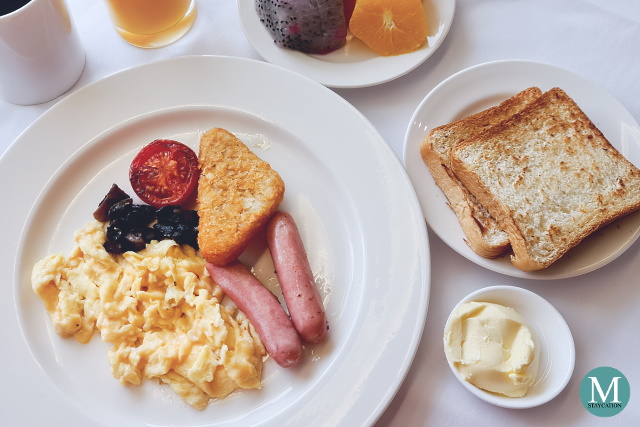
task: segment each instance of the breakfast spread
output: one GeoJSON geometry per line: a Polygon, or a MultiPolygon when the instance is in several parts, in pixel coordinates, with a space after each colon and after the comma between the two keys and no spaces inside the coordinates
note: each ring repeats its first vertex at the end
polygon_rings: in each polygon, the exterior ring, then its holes
{"type": "Polygon", "coordinates": [[[399,55],[413,52],[426,43],[428,30],[426,14],[421,0],[321,0],[317,1],[301,0],[255,0],[255,8],[260,20],[270,33],[277,46],[311,54],[327,54],[345,46],[348,36],[348,30],[379,56],[399,55]]]}
{"type": "Polygon", "coordinates": [[[35,264],[32,271],[32,288],[42,299],[58,334],[87,344],[95,331],[99,331],[103,340],[111,344],[109,359],[113,376],[123,383],[139,385],[145,377],[166,384],[188,404],[199,409],[205,408],[211,399],[224,398],[237,389],[260,389],[264,357],[268,354],[282,367],[297,366],[303,359],[303,342],[318,343],[326,339],[328,325],[322,302],[297,228],[291,215],[277,209],[284,196],[284,183],[278,174],[229,131],[215,127],[202,135],[195,171],[192,166],[195,152],[177,141],[157,140],[143,147],[131,164],[130,181],[137,195],[151,204],[134,204],[128,194],[114,184],[94,212],[94,219],[75,233],[75,247],[69,256],[51,255],[35,264]],[[237,259],[255,235],[263,228],[269,228],[269,246],[288,307],[289,315],[275,296],[237,259]],[[197,179],[197,211],[173,203],[186,203],[196,186],[194,175],[197,179]]]}
{"type": "MultiPolygon", "coordinates": [[[[539,270],[548,267],[597,229],[640,208],[640,170],[620,154],[567,94],[558,87],[536,97],[536,89],[530,89],[494,108],[460,123],[458,127],[472,130],[456,130],[462,136],[442,144],[434,141],[442,131],[437,129],[424,140],[421,151],[437,183],[450,194],[451,209],[467,211],[458,215],[467,236],[472,234],[470,223],[474,222],[481,227],[479,238],[469,238],[469,245],[476,250],[480,239],[488,240],[478,216],[488,217],[478,206],[482,206],[506,234],[513,253],[511,259],[514,266],[523,271],[539,270]],[[433,154],[438,144],[445,147],[438,155],[449,153],[449,161],[439,162],[433,154]],[[516,106],[532,96],[524,107],[516,106]],[[477,127],[485,128],[477,134],[477,127]],[[448,182],[441,178],[446,173],[448,182]]],[[[481,248],[478,253],[484,256],[494,256],[500,250],[490,251],[481,248]]]]}
{"type": "Polygon", "coordinates": [[[535,381],[538,369],[540,351],[535,332],[527,323],[525,319],[511,308],[499,304],[475,301],[470,301],[462,304],[452,315],[445,326],[444,339],[445,352],[449,361],[458,371],[462,378],[480,389],[514,398],[524,396],[535,381]]]}
{"type": "MultiPolygon", "coordinates": [[[[31,285],[46,309],[56,334],[88,344],[96,331],[110,347],[106,356],[114,379],[126,386],[140,385],[147,380],[167,386],[188,405],[201,411],[214,399],[224,399],[236,391],[265,389],[271,380],[262,376],[269,358],[299,381],[309,380],[308,371],[290,369],[302,365],[309,345],[326,342],[330,324],[296,221],[281,208],[286,186],[280,174],[232,133],[219,127],[201,133],[198,154],[181,142],[161,138],[142,147],[131,162],[128,178],[138,202],[114,183],[86,225],[74,232],[74,245],[69,255],[51,254],[32,266],[31,285]],[[280,301],[239,257],[257,237],[264,238],[282,296],[280,301]]],[[[420,160],[414,147],[407,151],[425,172],[423,161],[459,222],[466,244],[480,257],[491,259],[509,255],[513,267],[525,272],[547,269],[601,227],[640,209],[640,170],[613,147],[599,129],[570,96],[558,87],[544,92],[537,87],[529,87],[490,108],[432,129],[420,144],[420,160]]],[[[492,303],[476,295],[460,304],[445,323],[443,340],[445,355],[457,378],[481,398],[496,404],[538,400],[550,372],[552,347],[530,304],[492,303]]],[[[423,0],[254,0],[255,12],[277,46],[309,54],[325,55],[345,47],[351,39],[358,39],[378,56],[406,55],[426,46],[430,34],[423,0]]],[[[397,322],[393,333],[401,333],[406,323],[397,322]]],[[[431,123],[419,123],[421,136],[431,123]]],[[[618,381],[610,382],[617,399],[618,381]]],[[[380,312],[381,322],[389,320],[386,312],[380,312]]],[[[439,104],[448,99],[433,97],[439,104]]]]}

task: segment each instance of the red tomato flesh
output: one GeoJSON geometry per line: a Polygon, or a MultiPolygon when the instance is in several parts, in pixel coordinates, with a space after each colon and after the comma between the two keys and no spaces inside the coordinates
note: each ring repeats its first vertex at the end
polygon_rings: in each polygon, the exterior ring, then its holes
{"type": "Polygon", "coordinates": [[[181,205],[185,203],[196,188],[199,176],[199,171],[197,155],[191,148],[179,142],[171,140],[155,140],[141,149],[132,162],[129,171],[129,179],[134,191],[142,201],[157,208],[169,205],[181,205]]]}

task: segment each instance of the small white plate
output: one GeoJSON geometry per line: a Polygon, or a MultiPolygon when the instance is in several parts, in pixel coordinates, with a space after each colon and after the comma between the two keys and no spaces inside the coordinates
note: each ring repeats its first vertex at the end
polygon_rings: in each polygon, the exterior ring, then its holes
{"type": "Polygon", "coordinates": [[[404,144],[403,162],[413,184],[429,227],[447,244],[458,253],[477,264],[493,271],[511,276],[533,279],[557,279],[581,275],[606,265],[622,254],[640,236],[640,211],[630,215],[594,233],[556,262],[546,269],[532,272],[522,272],[512,265],[509,253],[496,259],[487,259],[476,254],[465,242],[463,232],[455,215],[448,205],[446,197],[435,183],[419,152],[421,143],[432,128],[451,122],[495,105],[524,89],[535,85],[544,91],[558,86],[566,91],[604,134],[613,146],[635,165],[640,167],[640,126],[628,110],[608,92],[574,73],[552,65],[532,61],[508,60],[481,64],[456,73],[439,84],[420,103],[409,123],[404,144]]]}
{"type": "Polygon", "coordinates": [[[457,379],[462,383],[464,387],[480,399],[497,406],[518,409],[535,407],[548,402],[557,396],[567,385],[572,375],[575,364],[575,345],[570,329],[561,314],[547,300],[532,292],[522,288],[510,286],[493,286],[478,290],[470,294],[458,303],[451,312],[452,315],[464,302],[473,301],[497,303],[512,308],[523,317],[534,330],[537,336],[540,347],[538,373],[535,381],[526,395],[520,398],[512,398],[491,393],[478,388],[463,379],[459,372],[447,358],[448,363],[457,379]]]}
{"type": "Polygon", "coordinates": [[[260,21],[255,9],[253,0],[237,0],[241,23],[246,37],[262,58],[269,62],[295,71],[328,87],[341,88],[367,87],[387,82],[404,75],[420,65],[435,52],[445,38],[451,26],[455,9],[455,0],[422,0],[427,14],[429,33],[426,44],[414,52],[402,55],[386,57],[378,56],[362,42],[348,34],[346,45],[342,48],[325,55],[311,55],[277,46],[266,28],[260,21]]]}

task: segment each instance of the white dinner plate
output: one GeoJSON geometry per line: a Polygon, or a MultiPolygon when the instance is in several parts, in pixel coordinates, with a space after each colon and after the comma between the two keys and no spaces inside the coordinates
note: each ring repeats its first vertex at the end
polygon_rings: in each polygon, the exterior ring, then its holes
{"type": "Polygon", "coordinates": [[[518,409],[530,408],[542,405],[550,401],[563,391],[571,378],[575,367],[575,343],[569,327],[560,313],[546,300],[540,296],[526,289],[513,286],[493,286],[477,290],[462,299],[453,309],[446,324],[448,324],[453,314],[463,303],[471,301],[484,302],[490,302],[512,308],[525,319],[536,335],[535,341],[538,348],[539,363],[536,378],[524,397],[513,398],[485,391],[475,386],[464,379],[447,355],[447,361],[455,376],[468,391],[483,400],[494,405],[507,408],[518,409]]]}
{"type": "MultiPolygon", "coordinates": [[[[3,417],[21,425],[197,426],[230,425],[363,425],[373,423],[386,407],[401,384],[415,354],[426,316],[430,286],[429,252],[425,225],[413,188],[399,161],[374,127],[352,106],[328,89],[293,72],[263,62],[237,58],[196,56],[173,59],[126,70],[78,90],[48,110],[16,140],[0,161],[3,200],[12,202],[4,214],[2,257],[8,264],[1,271],[6,295],[1,299],[2,342],[3,390],[24,399],[3,399],[3,417]],[[30,287],[30,272],[34,263],[50,253],[67,253],[72,247],[72,233],[84,225],[112,182],[129,192],[127,166],[141,147],[155,138],[173,138],[197,148],[198,133],[212,127],[224,127],[234,133],[282,175],[287,187],[281,208],[293,214],[305,241],[312,267],[323,292],[330,325],[329,342],[306,348],[304,362],[296,369],[282,369],[269,359],[265,365],[262,390],[238,392],[199,411],[187,406],[165,386],[146,380],[141,387],[120,385],[111,375],[106,352],[108,348],[97,334],[88,345],[59,337],[53,330],[43,304],[30,287]]],[[[267,250],[259,242],[242,256],[265,276],[274,275],[267,250]]]]}
{"type": "Polygon", "coordinates": [[[538,62],[518,60],[506,60],[477,65],[459,72],[446,79],[433,89],[418,106],[409,123],[405,138],[403,157],[404,164],[416,190],[425,217],[430,228],[450,247],[466,258],[488,269],[511,276],[535,279],[554,279],[572,277],[592,271],[612,261],[624,252],[637,238],[640,233],[640,212],[636,212],[594,233],[556,262],[546,269],[533,272],[523,272],[512,266],[509,253],[496,259],[486,259],[476,254],[464,241],[464,235],[455,215],[448,205],[446,197],[435,183],[419,152],[420,144],[431,129],[451,122],[495,105],[526,88],[537,85],[543,91],[558,86],[570,95],[587,115],[604,134],[613,146],[635,165],[640,167],[640,126],[627,109],[608,92],[580,76],[556,66],[538,62]]]}
{"type": "Polygon", "coordinates": [[[422,0],[427,14],[429,32],[426,43],[416,51],[406,54],[386,57],[378,56],[361,41],[348,33],[346,46],[325,55],[307,54],[277,46],[266,27],[262,24],[255,9],[253,0],[237,0],[239,15],[245,35],[254,48],[263,59],[274,64],[279,65],[304,75],[328,87],[341,88],[367,87],[387,82],[404,75],[416,68],[431,56],[444,40],[452,24],[455,8],[455,0],[422,0]]]}

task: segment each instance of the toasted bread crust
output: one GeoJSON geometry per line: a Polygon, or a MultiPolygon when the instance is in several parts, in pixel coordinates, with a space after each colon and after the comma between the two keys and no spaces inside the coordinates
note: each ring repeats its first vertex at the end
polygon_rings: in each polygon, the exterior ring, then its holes
{"type": "Polygon", "coordinates": [[[199,225],[198,242],[203,259],[215,265],[225,265],[235,260],[244,250],[259,230],[263,228],[284,197],[285,185],[278,173],[256,155],[241,141],[225,129],[215,128],[204,133],[200,139],[199,161],[201,173],[198,185],[198,196],[197,201],[200,220],[199,225]]]}
{"type": "Polygon", "coordinates": [[[571,98],[559,88],[554,88],[540,97],[525,109],[479,136],[465,141],[451,151],[452,168],[459,179],[487,209],[509,235],[513,251],[512,262],[519,270],[532,271],[548,267],[594,231],[622,216],[640,208],[640,171],[617,151],[571,98]]]}
{"type": "Polygon", "coordinates": [[[454,146],[465,140],[476,136],[503,121],[520,110],[541,95],[541,91],[536,87],[531,87],[506,100],[499,105],[451,123],[433,129],[421,144],[420,151],[423,160],[429,168],[436,184],[440,187],[447,198],[450,207],[456,215],[465,235],[467,244],[479,255],[488,258],[494,258],[506,252],[510,247],[507,233],[502,230],[496,221],[457,178],[451,169],[450,154],[454,146]]]}

